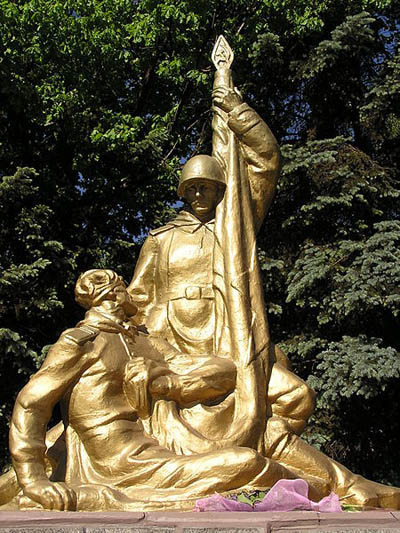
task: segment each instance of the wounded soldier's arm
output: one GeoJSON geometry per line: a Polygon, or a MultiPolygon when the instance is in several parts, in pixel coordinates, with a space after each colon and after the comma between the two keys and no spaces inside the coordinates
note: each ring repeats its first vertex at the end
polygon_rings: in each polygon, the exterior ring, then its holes
{"type": "Polygon", "coordinates": [[[82,346],[79,337],[79,330],[72,329],[63,333],[58,341],[50,350],[41,368],[30,380],[17,397],[10,425],[10,450],[14,467],[20,484],[22,488],[39,481],[48,481],[45,466],[45,455],[46,447],[45,443],[46,429],[54,406],[61,398],[69,387],[91,363],[87,344],[82,346]]]}
{"type": "Polygon", "coordinates": [[[150,387],[150,391],[153,397],[174,400],[183,407],[192,405],[198,403],[208,403],[225,396],[234,390],[236,383],[236,367],[232,361],[221,357],[208,357],[205,363],[196,369],[183,375],[173,373],[159,377],[151,382],[150,387]]]}

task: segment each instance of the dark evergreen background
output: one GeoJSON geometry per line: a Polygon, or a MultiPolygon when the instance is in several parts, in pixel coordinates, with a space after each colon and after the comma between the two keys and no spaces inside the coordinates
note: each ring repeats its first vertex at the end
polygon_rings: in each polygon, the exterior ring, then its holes
{"type": "Polygon", "coordinates": [[[399,148],[400,110],[399,2],[387,0],[79,0],[0,0],[0,242],[1,248],[0,309],[0,443],[2,463],[7,465],[7,425],[15,396],[62,330],[82,318],[82,311],[73,301],[73,285],[80,272],[93,267],[113,268],[130,280],[140,246],[148,229],[164,223],[172,214],[181,161],[196,153],[210,151],[210,97],[213,75],[210,56],[217,35],[223,32],[236,53],[236,81],[249,103],[265,118],[281,144],[285,163],[275,202],[259,235],[260,256],[273,338],[288,352],[295,370],[318,391],[318,408],[307,430],[307,439],[350,467],[374,479],[400,485],[399,399],[400,353],[399,316],[400,292],[399,148]]]}

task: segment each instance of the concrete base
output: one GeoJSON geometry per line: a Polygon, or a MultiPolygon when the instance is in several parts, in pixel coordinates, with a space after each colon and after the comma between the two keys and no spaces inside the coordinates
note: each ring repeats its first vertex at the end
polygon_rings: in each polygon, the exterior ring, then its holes
{"type": "Polygon", "coordinates": [[[301,533],[312,532],[349,532],[364,531],[374,533],[380,533],[388,530],[400,533],[400,511],[383,511],[375,511],[332,513],[323,513],[303,511],[289,512],[270,512],[250,513],[228,512],[220,513],[208,512],[204,513],[154,512],[114,512],[94,513],[84,512],[0,511],[0,533],[33,533],[37,532],[50,533],[244,533],[297,532],[301,533]]]}

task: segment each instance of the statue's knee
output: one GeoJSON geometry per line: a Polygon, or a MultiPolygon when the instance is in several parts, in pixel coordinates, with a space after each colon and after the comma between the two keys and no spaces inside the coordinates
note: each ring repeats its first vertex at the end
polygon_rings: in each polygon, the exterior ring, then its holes
{"type": "Polygon", "coordinates": [[[238,461],[242,463],[251,462],[253,462],[257,460],[259,456],[258,452],[250,448],[244,447],[233,447],[232,452],[238,461]]]}
{"type": "Polygon", "coordinates": [[[233,464],[237,464],[241,466],[242,469],[245,464],[249,469],[256,471],[261,470],[265,465],[265,459],[263,456],[253,449],[245,447],[235,447],[231,449],[232,458],[229,461],[230,467],[233,464]]]}
{"type": "Polygon", "coordinates": [[[279,402],[272,406],[272,411],[273,415],[284,417],[291,419],[306,421],[310,417],[314,410],[315,406],[315,392],[309,387],[307,383],[299,379],[295,387],[293,387],[291,391],[281,397],[279,402]]]}
{"type": "Polygon", "coordinates": [[[297,417],[301,419],[306,420],[313,414],[315,407],[315,402],[316,394],[314,390],[310,388],[306,382],[303,382],[298,388],[297,392],[299,397],[298,404],[297,417]]]}

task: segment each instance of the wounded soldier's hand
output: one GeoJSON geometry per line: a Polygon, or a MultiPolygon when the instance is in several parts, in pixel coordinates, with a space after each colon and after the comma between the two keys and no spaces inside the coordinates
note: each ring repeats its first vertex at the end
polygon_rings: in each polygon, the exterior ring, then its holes
{"type": "Polygon", "coordinates": [[[125,369],[124,384],[123,386],[125,395],[134,411],[136,411],[140,418],[147,418],[150,414],[150,399],[148,391],[149,375],[153,362],[146,360],[142,357],[136,357],[127,364],[125,369]]]}
{"type": "Polygon", "coordinates": [[[25,496],[38,503],[45,509],[63,511],[76,511],[77,497],[75,491],[62,482],[51,482],[48,480],[40,480],[25,486],[23,489],[24,496],[25,496]]]}

